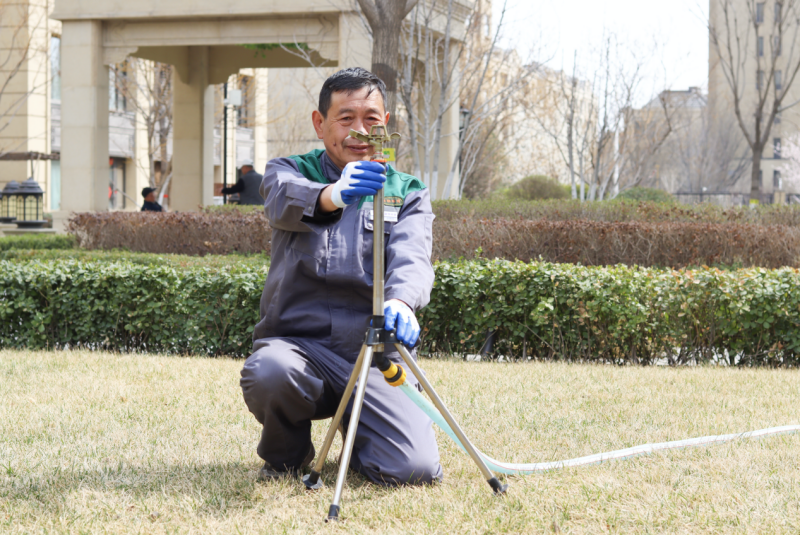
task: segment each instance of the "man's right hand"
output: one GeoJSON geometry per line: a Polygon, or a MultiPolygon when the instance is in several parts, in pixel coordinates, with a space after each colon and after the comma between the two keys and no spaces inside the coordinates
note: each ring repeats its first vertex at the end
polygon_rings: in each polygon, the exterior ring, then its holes
{"type": "Polygon", "coordinates": [[[349,162],[345,167],[340,178],[330,189],[330,200],[336,207],[341,208],[354,203],[361,198],[367,196],[373,196],[382,189],[386,180],[385,169],[380,163],[368,161],[349,162]]]}

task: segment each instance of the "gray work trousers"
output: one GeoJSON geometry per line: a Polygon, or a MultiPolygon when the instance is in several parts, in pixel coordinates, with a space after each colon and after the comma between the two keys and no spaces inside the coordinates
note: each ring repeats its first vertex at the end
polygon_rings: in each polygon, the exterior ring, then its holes
{"type": "MultiPolygon", "coordinates": [[[[276,469],[292,469],[300,467],[311,445],[311,421],[333,417],[354,366],[319,343],[308,339],[290,338],[267,338],[254,343],[255,352],[245,361],[240,382],[246,404],[263,428],[257,451],[259,456],[276,469]]],[[[357,430],[350,466],[373,482],[387,485],[428,483],[441,479],[443,474],[431,420],[398,389],[389,385],[376,367],[370,370],[365,399],[357,430]]],[[[343,419],[345,430],[348,425],[352,408],[352,396],[343,419]]],[[[409,382],[416,387],[419,381],[406,369],[409,382]]]]}

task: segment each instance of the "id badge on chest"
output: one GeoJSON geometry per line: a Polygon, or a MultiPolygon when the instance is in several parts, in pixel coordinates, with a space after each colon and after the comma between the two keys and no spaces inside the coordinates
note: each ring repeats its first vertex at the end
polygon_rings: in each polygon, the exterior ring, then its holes
{"type": "MultiPolygon", "coordinates": [[[[399,212],[393,210],[389,210],[385,208],[384,211],[384,222],[396,223],[398,220],[398,216],[399,212]]],[[[370,221],[374,221],[374,210],[369,210],[368,217],[370,221]]]]}

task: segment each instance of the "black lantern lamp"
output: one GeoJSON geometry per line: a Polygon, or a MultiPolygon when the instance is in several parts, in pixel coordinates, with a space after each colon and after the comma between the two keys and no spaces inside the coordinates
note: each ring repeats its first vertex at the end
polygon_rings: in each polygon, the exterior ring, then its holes
{"type": "Polygon", "coordinates": [[[31,177],[20,185],[15,195],[16,205],[16,223],[19,228],[40,228],[48,222],[44,219],[43,206],[43,202],[44,192],[36,181],[31,177]]]}
{"type": "Polygon", "coordinates": [[[16,208],[17,210],[16,193],[19,188],[19,183],[15,181],[10,181],[5,187],[2,192],[2,196],[0,199],[0,223],[6,224],[14,222],[16,218],[16,208]]]}

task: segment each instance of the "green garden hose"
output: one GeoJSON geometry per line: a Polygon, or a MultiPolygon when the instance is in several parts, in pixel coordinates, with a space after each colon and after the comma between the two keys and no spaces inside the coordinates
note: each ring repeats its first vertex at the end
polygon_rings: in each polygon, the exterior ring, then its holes
{"type": "MultiPolygon", "coordinates": [[[[526,475],[544,472],[564,468],[577,467],[617,460],[622,460],[653,453],[659,451],[717,444],[740,439],[762,438],[768,436],[783,434],[791,434],[800,432],[800,425],[789,425],[742,433],[711,436],[675,441],[652,444],[648,444],[566,460],[540,463],[520,464],[507,463],[495,460],[478,451],[486,464],[493,471],[510,475],[526,475]]],[[[405,381],[399,388],[453,440],[462,450],[466,452],[464,447],[436,408],[415,388],[405,381]]]]}

